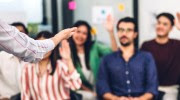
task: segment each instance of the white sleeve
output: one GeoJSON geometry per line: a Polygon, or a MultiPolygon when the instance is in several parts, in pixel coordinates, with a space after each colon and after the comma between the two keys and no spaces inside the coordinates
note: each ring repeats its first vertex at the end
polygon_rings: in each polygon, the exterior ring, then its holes
{"type": "Polygon", "coordinates": [[[11,26],[4,22],[0,20],[0,51],[2,50],[12,54],[16,56],[25,61],[30,62],[36,62],[42,59],[44,55],[45,54],[51,50],[54,49],[55,45],[53,41],[51,39],[43,40],[35,40],[29,37],[25,34],[18,31],[15,27],[11,26]]]}

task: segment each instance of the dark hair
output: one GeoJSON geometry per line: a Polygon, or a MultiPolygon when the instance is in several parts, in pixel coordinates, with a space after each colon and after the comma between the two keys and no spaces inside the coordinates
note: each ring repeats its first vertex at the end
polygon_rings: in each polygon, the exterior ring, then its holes
{"type": "MultiPolygon", "coordinates": [[[[84,42],[85,54],[85,61],[87,69],[91,70],[90,69],[89,59],[90,49],[91,47],[94,42],[92,41],[91,30],[91,26],[85,21],[80,21],[82,20],[78,21],[73,25],[73,27],[86,26],[88,31],[87,35],[87,39],[85,43],[84,42]]],[[[79,58],[77,54],[77,50],[76,45],[72,37],[69,39],[69,40],[71,51],[74,65],[77,66],[75,65],[80,64],[81,65],[79,58]]]]}
{"type": "Polygon", "coordinates": [[[29,35],[28,34],[28,30],[23,23],[19,22],[14,22],[16,23],[12,23],[11,25],[17,27],[15,26],[19,26],[23,27],[24,31],[25,29],[25,34],[29,35]]]}
{"type": "Polygon", "coordinates": [[[162,16],[166,17],[167,18],[170,20],[172,26],[174,26],[174,19],[175,19],[173,15],[169,13],[163,12],[165,13],[159,13],[161,14],[157,15],[156,19],[158,19],[162,16]]]}
{"type": "MultiPolygon", "coordinates": [[[[50,56],[51,65],[52,69],[52,72],[49,74],[53,75],[56,69],[57,61],[57,60],[61,58],[59,54],[59,46],[56,46],[54,50],[52,52],[50,56]]],[[[54,36],[53,34],[47,31],[42,31],[36,36],[35,40],[36,38],[36,40],[42,37],[46,39],[50,38],[54,36]]]]}
{"type": "Polygon", "coordinates": [[[119,29],[119,24],[122,22],[130,22],[134,24],[134,31],[137,32],[138,30],[137,21],[133,18],[129,17],[125,17],[125,18],[120,19],[117,24],[116,28],[117,28],[118,31],[119,29]]]}

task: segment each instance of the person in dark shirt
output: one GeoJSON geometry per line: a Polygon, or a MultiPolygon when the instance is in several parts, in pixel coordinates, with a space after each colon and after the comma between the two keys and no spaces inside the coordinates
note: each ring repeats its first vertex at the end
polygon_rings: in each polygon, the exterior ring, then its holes
{"type": "MultiPolygon", "coordinates": [[[[141,50],[144,50],[152,53],[153,57],[155,58],[155,62],[157,66],[158,75],[159,83],[159,91],[161,91],[165,93],[163,100],[177,100],[179,84],[180,84],[180,42],[179,40],[171,39],[169,38],[169,34],[173,28],[174,24],[175,24],[174,17],[172,14],[168,13],[162,13],[157,16],[156,33],[157,35],[155,39],[148,41],[143,43],[141,50]]],[[[180,28],[178,24],[180,24],[180,14],[177,14],[178,20],[176,25],[179,30],[180,28]]]]}
{"type": "Polygon", "coordinates": [[[118,21],[117,28],[119,41],[121,45],[120,49],[116,52],[112,53],[108,55],[103,58],[99,69],[96,86],[99,99],[108,100],[152,100],[154,96],[158,94],[158,86],[157,73],[155,63],[153,58],[151,54],[147,52],[137,50],[134,45],[134,41],[137,36],[137,26],[136,22],[133,18],[127,17],[122,19],[118,21]]]}

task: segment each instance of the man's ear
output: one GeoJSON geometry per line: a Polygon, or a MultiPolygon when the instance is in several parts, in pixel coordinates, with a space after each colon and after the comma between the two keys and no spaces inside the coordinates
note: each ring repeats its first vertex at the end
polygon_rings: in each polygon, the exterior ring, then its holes
{"type": "Polygon", "coordinates": [[[136,31],[134,34],[134,38],[137,38],[138,34],[136,31]]]}

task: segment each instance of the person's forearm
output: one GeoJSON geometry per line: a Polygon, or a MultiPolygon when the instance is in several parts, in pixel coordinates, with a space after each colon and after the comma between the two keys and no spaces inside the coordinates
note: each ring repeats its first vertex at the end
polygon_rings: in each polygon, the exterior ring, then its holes
{"type": "Polygon", "coordinates": [[[82,90],[88,91],[92,92],[92,90],[87,87],[86,86],[82,84],[81,87],[82,90]]]}
{"type": "Polygon", "coordinates": [[[149,93],[145,93],[144,95],[140,96],[140,98],[144,98],[141,100],[152,100],[153,98],[153,94],[149,93]]]}
{"type": "Polygon", "coordinates": [[[19,32],[19,30],[12,26],[11,26],[4,22],[0,20],[0,50],[2,50],[12,54],[18,57],[22,60],[29,62],[37,62],[43,58],[44,54],[45,54],[51,50],[54,49],[54,45],[53,41],[48,39],[46,40],[35,40],[31,38],[23,33],[19,32]]]}
{"type": "Polygon", "coordinates": [[[62,40],[62,36],[60,34],[56,34],[55,36],[50,39],[54,42],[55,46],[59,44],[62,40]]]}
{"type": "Polygon", "coordinates": [[[106,93],[103,95],[103,99],[106,100],[115,100],[119,97],[117,96],[116,96],[111,93],[106,93]]]}
{"type": "Polygon", "coordinates": [[[111,47],[113,51],[117,51],[118,49],[117,43],[114,35],[114,32],[112,31],[110,32],[109,30],[110,39],[111,43],[111,47]]]}

